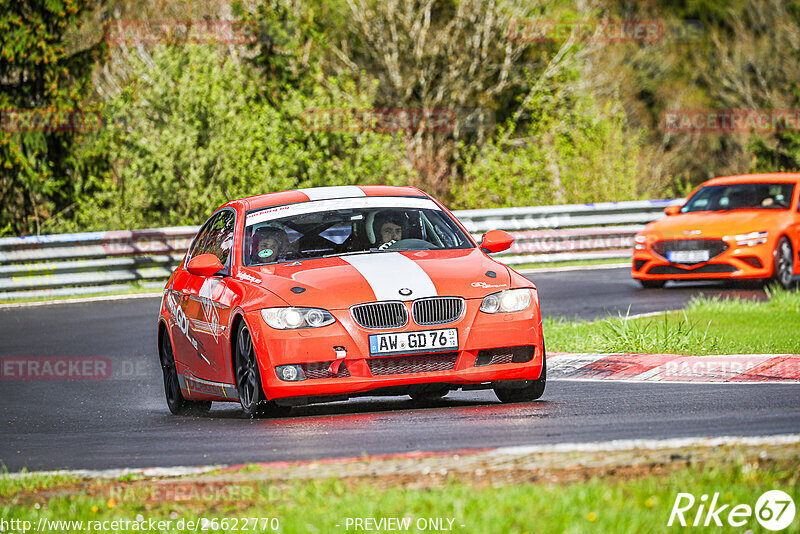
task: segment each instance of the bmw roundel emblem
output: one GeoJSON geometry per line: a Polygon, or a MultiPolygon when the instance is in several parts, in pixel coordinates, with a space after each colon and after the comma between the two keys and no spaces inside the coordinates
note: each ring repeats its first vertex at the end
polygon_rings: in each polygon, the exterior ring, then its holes
{"type": "Polygon", "coordinates": [[[408,288],[402,288],[399,290],[399,294],[403,296],[408,296],[412,294],[412,290],[408,288]]]}

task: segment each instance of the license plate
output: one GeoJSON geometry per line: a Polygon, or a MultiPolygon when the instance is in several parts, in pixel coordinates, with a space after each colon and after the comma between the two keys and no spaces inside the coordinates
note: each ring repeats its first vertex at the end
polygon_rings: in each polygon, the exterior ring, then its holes
{"type": "Polygon", "coordinates": [[[457,328],[413,332],[375,334],[369,336],[370,354],[375,355],[398,353],[428,352],[447,351],[458,348],[457,328]]]}
{"type": "Polygon", "coordinates": [[[698,263],[708,261],[710,257],[710,254],[708,250],[692,250],[688,251],[671,251],[667,253],[667,260],[676,263],[698,263]]]}

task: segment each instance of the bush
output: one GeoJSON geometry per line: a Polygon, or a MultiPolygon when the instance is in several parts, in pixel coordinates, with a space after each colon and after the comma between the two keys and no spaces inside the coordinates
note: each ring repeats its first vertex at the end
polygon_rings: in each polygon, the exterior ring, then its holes
{"type": "Polygon", "coordinates": [[[88,140],[82,151],[85,161],[107,153],[108,164],[104,173],[90,173],[98,165],[87,165],[82,184],[88,194],[83,196],[74,220],[54,221],[53,229],[137,228],[201,223],[217,207],[230,199],[299,187],[367,183],[407,183],[404,167],[399,163],[400,145],[393,137],[371,132],[338,132],[312,128],[305,117],[306,110],[350,106],[361,97],[354,84],[330,79],[326,88],[319,84],[309,95],[287,87],[278,104],[272,105],[262,98],[254,74],[233,55],[225,56],[209,45],[157,46],[152,53],[152,63],[137,62],[132,82],[106,106],[107,127],[88,140]]]}
{"type": "Polygon", "coordinates": [[[530,104],[531,121],[514,136],[510,135],[518,128],[510,123],[482,148],[473,148],[466,158],[464,179],[454,187],[453,194],[460,209],[628,200],[637,198],[639,180],[637,160],[640,147],[638,135],[627,130],[624,115],[615,101],[602,106],[590,96],[570,98],[563,95],[542,95],[530,104]]]}

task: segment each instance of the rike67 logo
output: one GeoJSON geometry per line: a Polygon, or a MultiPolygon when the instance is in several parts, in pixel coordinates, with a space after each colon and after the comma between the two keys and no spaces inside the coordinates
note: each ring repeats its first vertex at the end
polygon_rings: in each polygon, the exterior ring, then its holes
{"type": "Polygon", "coordinates": [[[697,500],[693,494],[687,493],[678,493],[671,511],[667,526],[679,525],[684,526],[703,527],[714,526],[721,527],[726,523],[732,527],[743,527],[754,517],[763,528],[772,531],[780,531],[791,525],[794,520],[796,512],[795,504],[791,496],[780,490],[770,490],[761,495],[756,502],[754,508],[747,504],[729,504],[719,505],[719,493],[715,492],[709,500],[709,495],[704,494],[697,500]]]}

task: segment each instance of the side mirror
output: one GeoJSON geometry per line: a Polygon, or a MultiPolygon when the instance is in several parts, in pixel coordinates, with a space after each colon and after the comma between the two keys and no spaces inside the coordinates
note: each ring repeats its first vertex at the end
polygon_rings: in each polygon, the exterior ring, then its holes
{"type": "Polygon", "coordinates": [[[482,240],[479,246],[485,253],[494,253],[506,250],[511,246],[514,240],[513,236],[507,232],[502,230],[491,230],[483,235],[482,240]]]}
{"type": "Polygon", "coordinates": [[[212,254],[201,254],[191,259],[187,265],[187,269],[192,275],[207,277],[212,276],[224,268],[224,266],[216,255],[212,254]]]}
{"type": "Polygon", "coordinates": [[[668,216],[672,216],[678,214],[682,206],[678,205],[670,205],[666,207],[665,207],[663,211],[668,216]]]}

